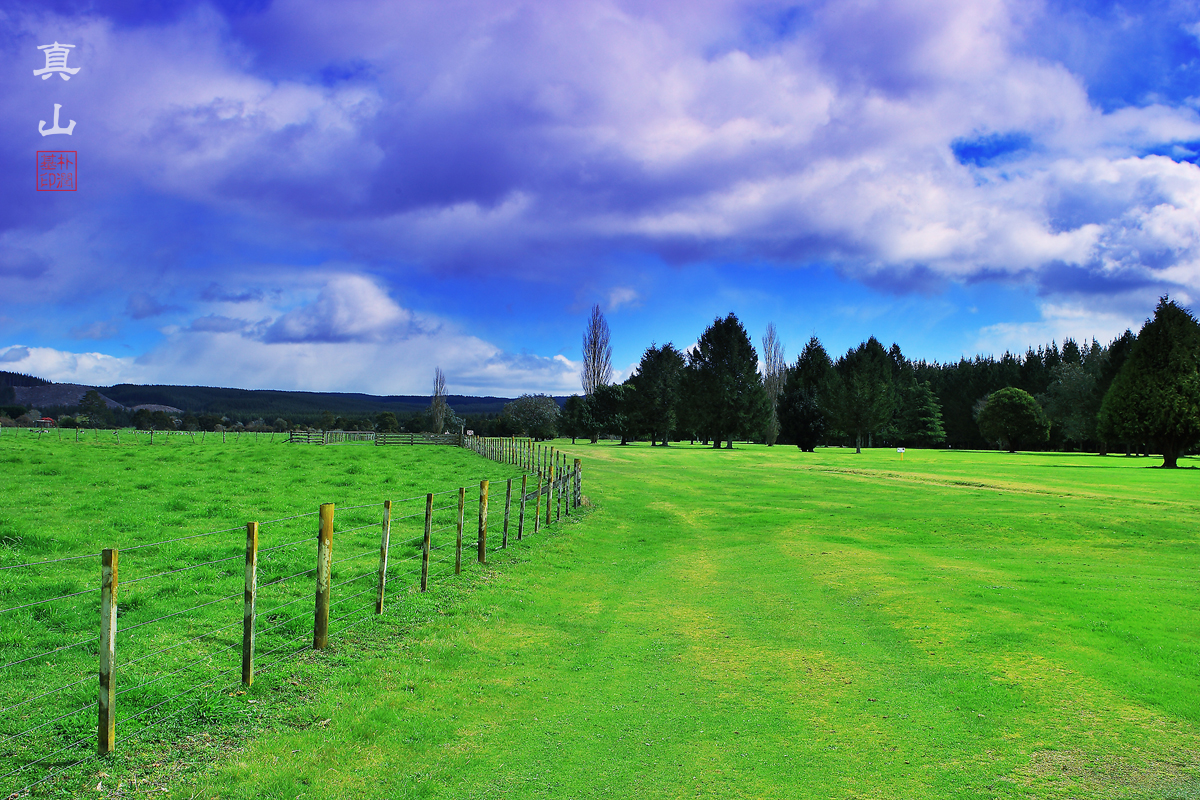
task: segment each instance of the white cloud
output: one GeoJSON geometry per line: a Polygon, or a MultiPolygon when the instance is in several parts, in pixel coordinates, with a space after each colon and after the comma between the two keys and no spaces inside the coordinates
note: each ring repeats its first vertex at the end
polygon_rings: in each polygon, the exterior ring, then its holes
{"type": "Polygon", "coordinates": [[[614,312],[624,306],[639,304],[642,298],[638,291],[630,287],[615,287],[609,291],[607,301],[607,311],[614,312]]]}
{"type": "Polygon", "coordinates": [[[355,391],[379,394],[427,394],[436,366],[447,374],[448,390],[455,394],[514,396],[527,392],[568,393],[577,390],[580,364],[560,354],[551,357],[506,352],[485,340],[461,332],[445,321],[402,308],[380,285],[361,275],[333,274],[311,300],[287,311],[275,310],[259,324],[216,314],[200,316],[188,326],[163,327],[164,341],[141,356],[119,358],[99,353],[74,353],[51,348],[14,345],[0,351],[0,363],[5,369],[25,372],[55,381],[103,385],[124,382],[182,384],[323,391],[355,391]]]}
{"type": "Polygon", "coordinates": [[[60,383],[78,383],[88,385],[110,385],[122,382],[136,382],[146,374],[131,357],[120,358],[97,352],[75,353],[44,347],[13,345],[6,349],[0,360],[5,370],[30,374],[60,383]]]}
{"type": "Polygon", "coordinates": [[[1144,320],[1116,309],[1106,309],[1080,303],[1043,303],[1039,305],[1040,320],[1026,322],[999,323],[981,328],[971,352],[964,352],[964,356],[970,357],[977,353],[988,353],[998,356],[1007,350],[1020,355],[1032,344],[1038,346],[1054,341],[1060,344],[1069,337],[1080,343],[1088,342],[1093,338],[1105,345],[1128,329],[1138,332],[1144,320]]]}
{"type": "Polygon", "coordinates": [[[321,342],[380,341],[401,336],[412,318],[411,312],[402,308],[390,298],[385,290],[372,280],[358,275],[341,275],[332,277],[321,290],[315,301],[283,314],[266,329],[263,336],[265,341],[274,343],[295,342],[321,342]]]}

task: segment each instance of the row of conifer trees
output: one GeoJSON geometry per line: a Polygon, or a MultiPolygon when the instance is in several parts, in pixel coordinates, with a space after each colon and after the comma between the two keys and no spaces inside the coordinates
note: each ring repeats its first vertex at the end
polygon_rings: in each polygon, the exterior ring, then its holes
{"type": "Polygon", "coordinates": [[[770,356],[779,350],[772,330],[764,340],[765,375],[751,337],[734,314],[714,320],[689,353],[670,344],[650,344],[633,374],[623,383],[596,386],[589,395],[569,398],[558,421],[559,433],[573,438],[615,435],[625,442],[643,438],[655,443],[684,440],[731,444],[735,438],[794,444],[807,451],[820,444],[986,448],[991,446],[1163,453],[1169,463],[1200,440],[1200,326],[1190,312],[1164,296],[1138,335],[1128,330],[1108,344],[1067,340],[1017,354],[978,356],[949,363],[909,360],[895,343],[888,349],[873,336],[834,359],[814,335],[791,364],[770,356]]]}

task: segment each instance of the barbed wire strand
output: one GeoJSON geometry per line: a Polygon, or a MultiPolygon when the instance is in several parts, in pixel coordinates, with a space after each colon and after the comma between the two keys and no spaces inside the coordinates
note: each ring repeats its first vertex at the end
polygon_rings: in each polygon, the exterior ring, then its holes
{"type": "Polygon", "coordinates": [[[284,627],[298,620],[311,616],[310,612],[305,612],[292,617],[282,622],[256,632],[256,637],[260,637],[264,636],[268,633],[282,627],[284,627]]]}
{"type": "Polygon", "coordinates": [[[15,739],[61,720],[95,708],[95,702],[90,702],[82,707],[53,718],[37,725],[9,736],[0,741],[0,744],[6,744],[15,739]]]}
{"type": "Polygon", "coordinates": [[[14,611],[41,605],[59,600],[67,599],[98,591],[98,587],[58,596],[50,598],[0,610],[0,614],[8,613],[14,611]]]}
{"type": "Polygon", "coordinates": [[[68,649],[99,641],[99,637],[92,637],[92,638],[66,645],[16,661],[7,663],[0,669],[4,669],[14,666],[68,649]]]}
{"type": "Polygon", "coordinates": [[[75,741],[34,761],[25,764],[13,769],[6,773],[0,775],[0,779],[4,779],[11,775],[15,774],[55,756],[67,750],[92,739],[96,734],[90,733],[89,735],[75,741]]]}
{"type": "MultiPolygon", "coordinates": [[[[370,587],[367,589],[363,590],[334,602],[330,606],[331,609],[342,604],[369,592],[375,591],[375,587],[370,587]]],[[[336,621],[336,619],[331,621],[336,621]]]]}
{"type": "Polygon", "coordinates": [[[380,525],[382,522],[373,522],[346,529],[338,530],[333,531],[335,535],[343,535],[356,532],[368,528],[372,528],[380,525]]]}
{"type": "MultiPolygon", "coordinates": [[[[264,658],[285,649],[292,643],[298,640],[309,636],[307,631],[285,640],[284,644],[264,653],[258,655],[259,657],[264,658]]],[[[271,662],[265,666],[261,667],[256,666],[256,673],[261,671],[282,659],[280,659],[275,662],[271,662]]],[[[311,647],[311,644],[306,644],[291,654],[292,655],[303,650],[311,647]]]]}
{"type": "Polygon", "coordinates": [[[266,525],[289,521],[306,517],[319,515],[319,511],[315,511],[311,512],[305,512],[289,516],[277,518],[265,521],[259,523],[260,528],[266,525]]]}
{"type": "Polygon", "coordinates": [[[364,557],[365,556],[374,554],[378,554],[379,550],[378,548],[372,550],[366,551],[331,562],[331,566],[333,566],[348,561],[364,557]]]}
{"type": "Polygon", "coordinates": [[[205,638],[215,633],[243,624],[242,620],[237,621],[221,627],[213,629],[203,634],[168,646],[159,650],[124,663],[120,666],[127,668],[160,654],[164,653],[176,648],[205,638]]]}
{"type": "Polygon", "coordinates": [[[274,607],[268,611],[256,613],[256,617],[268,617],[281,609],[306,600],[312,601],[313,599],[312,595],[303,595],[290,601],[274,607]]]}
{"type": "MultiPolygon", "coordinates": [[[[209,661],[214,657],[214,653],[209,653],[169,673],[166,673],[155,678],[132,687],[127,688],[117,692],[115,696],[120,696],[126,693],[140,689],[153,684],[191,668],[205,661],[209,661]]],[[[223,649],[228,650],[234,647],[227,645],[223,649]]]]}
{"type": "Polygon", "coordinates": [[[47,560],[0,566],[0,571],[12,569],[57,563],[76,560],[98,558],[98,554],[92,554],[73,556],[47,560]]]}
{"type": "Polygon", "coordinates": [[[93,674],[89,676],[73,683],[58,687],[42,694],[27,698],[0,710],[0,716],[22,705],[83,684],[92,682],[97,679],[93,674]]]}
{"type": "Polygon", "coordinates": [[[99,757],[98,753],[93,753],[73,763],[56,771],[51,772],[34,782],[26,785],[9,796],[10,797],[16,797],[30,790],[36,786],[81,764],[99,757]]]}
{"type": "Polygon", "coordinates": [[[289,543],[265,548],[261,548],[257,551],[259,555],[272,551],[294,546],[305,543],[309,543],[314,541],[313,537],[310,536],[306,538],[289,543]]]}
{"type": "Polygon", "coordinates": [[[218,530],[165,540],[122,548],[116,548],[121,552],[128,552],[183,541],[199,538],[222,533],[244,530],[244,526],[218,530]]]}
{"type": "Polygon", "coordinates": [[[244,560],[244,554],[238,554],[238,555],[217,559],[163,572],[157,574],[126,580],[121,580],[119,584],[123,587],[132,584],[202,567],[234,560],[244,560]]]}
{"type": "MultiPolygon", "coordinates": [[[[118,725],[125,724],[146,714],[155,709],[173,701],[200,688],[210,687],[213,684],[211,680],[204,683],[196,684],[189,688],[142,710],[117,720],[118,725]]],[[[240,663],[237,667],[218,673],[211,677],[215,678],[236,671],[240,671],[241,668],[240,663]]]]}
{"type": "Polygon", "coordinates": [[[238,597],[244,597],[244,590],[205,603],[175,612],[170,613],[159,617],[123,627],[118,629],[117,634],[123,634],[131,631],[160,621],[191,612],[238,597]]]}
{"type": "Polygon", "coordinates": [[[330,589],[336,588],[362,580],[369,577],[373,577],[378,573],[370,572],[348,580],[330,585],[330,589]]]}
{"type": "Polygon", "coordinates": [[[293,578],[308,574],[308,573],[315,572],[315,568],[310,568],[300,572],[294,573],[285,577],[265,582],[259,586],[260,589],[282,583],[293,578]]]}
{"type": "MultiPolygon", "coordinates": [[[[342,620],[352,615],[361,611],[374,608],[374,604],[369,603],[364,605],[359,606],[343,615],[329,621],[331,624],[342,620]]],[[[366,619],[370,618],[375,615],[369,615],[366,619]]],[[[346,626],[341,629],[344,630],[350,626],[346,626]]]]}

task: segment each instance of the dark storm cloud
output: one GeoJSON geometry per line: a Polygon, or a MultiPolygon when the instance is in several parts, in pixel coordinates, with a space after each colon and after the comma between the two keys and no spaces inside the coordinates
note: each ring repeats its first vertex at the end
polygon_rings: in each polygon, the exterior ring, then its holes
{"type": "Polygon", "coordinates": [[[126,315],[136,320],[140,320],[159,316],[166,313],[183,310],[180,306],[164,303],[147,293],[138,292],[129,296],[125,309],[126,315]]]}
{"type": "Polygon", "coordinates": [[[557,310],[575,302],[581,273],[602,297],[617,284],[630,257],[685,286],[691,265],[764,264],[793,269],[821,263],[886,294],[924,294],[983,280],[1030,284],[1048,296],[1140,290],[1158,284],[1200,289],[1200,171],[1193,162],[1200,122],[1183,89],[1195,73],[1198,14],[1186,6],[1169,4],[1124,12],[1084,3],[1038,5],[1017,0],[949,0],[788,3],[574,2],[531,4],[461,0],[435,3],[232,2],[38,4],[22,1],[7,7],[0,48],[22,68],[0,75],[0,132],[13,144],[0,151],[0,171],[12,186],[27,180],[38,118],[51,87],[25,74],[43,41],[77,41],[80,76],[52,87],[70,100],[89,191],[25,204],[0,198],[0,278],[21,277],[57,298],[67,286],[104,286],[117,307],[73,325],[81,332],[124,311],[135,323],[186,312],[188,336],[240,334],[268,347],[389,342],[413,335],[414,315],[387,295],[412,280],[503,279],[513,294],[542,292],[557,310]]]}

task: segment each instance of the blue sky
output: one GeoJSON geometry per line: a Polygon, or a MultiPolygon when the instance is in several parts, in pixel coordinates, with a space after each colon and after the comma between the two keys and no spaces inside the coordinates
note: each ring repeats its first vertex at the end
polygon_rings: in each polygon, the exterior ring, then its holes
{"type": "Polygon", "coordinates": [[[714,317],[736,312],[757,341],[774,321],[792,359],[814,333],[834,355],[873,335],[914,357],[942,361],[1073,338],[1108,339],[1143,322],[1164,292],[1190,306],[1200,286],[1200,7],[1183,1],[1135,4],[972,0],[808,2],[381,2],[375,1],[57,2],[9,0],[0,17],[0,367],[63,381],[195,384],[386,393],[427,393],[439,365],[453,393],[577,392],[581,330],[591,304],[600,303],[610,324],[619,378],[651,342],[691,345],[714,317]],[[37,192],[34,157],[39,150],[78,151],[76,192],[37,192]],[[72,43],[70,81],[32,75],[46,63],[39,45],[72,43]],[[58,103],[71,136],[38,133],[58,103]]]}

